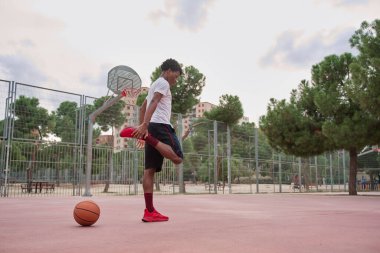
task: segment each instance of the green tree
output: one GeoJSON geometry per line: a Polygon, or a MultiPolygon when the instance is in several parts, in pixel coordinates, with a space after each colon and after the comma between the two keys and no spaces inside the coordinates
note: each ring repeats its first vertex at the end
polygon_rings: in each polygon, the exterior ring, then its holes
{"type": "MultiPolygon", "coordinates": [[[[299,90],[292,90],[290,101],[271,99],[267,109],[267,115],[260,117],[260,128],[259,135],[262,131],[267,137],[267,142],[279,153],[283,152],[291,157],[293,155],[304,157],[324,152],[326,150],[333,149],[333,146],[329,145],[328,140],[322,133],[322,127],[321,116],[316,111],[316,106],[314,105],[312,97],[313,93],[308,82],[302,81],[299,86],[299,90]]],[[[265,157],[268,159],[273,159],[273,152],[269,150],[262,151],[259,144],[259,157],[265,157]]],[[[272,165],[263,163],[260,171],[262,176],[266,176],[268,170],[271,170],[272,165]]],[[[290,171],[291,168],[283,166],[283,171],[290,171]]],[[[282,160],[289,159],[289,156],[282,156],[282,160]]],[[[289,182],[291,175],[286,179],[289,182]]]]}
{"type": "Polygon", "coordinates": [[[148,94],[149,93],[143,92],[145,93],[140,93],[137,98],[136,103],[137,106],[142,106],[142,105],[148,94]]]}
{"type": "Polygon", "coordinates": [[[39,105],[39,101],[36,97],[31,98],[23,96],[20,96],[15,102],[15,114],[14,131],[15,137],[22,138],[27,138],[36,139],[42,140],[42,138],[47,136],[47,134],[54,126],[54,120],[49,114],[47,110],[39,105]]]}
{"type": "Polygon", "coordinates": [[[196,172],[200,180],[205,180],[206,178],[204,173],[199,171],[203,168],[208,171],[209,156],[208,158],[209,150],[211,149],[208,137],[208,130],[212,129],[213,126],[211,121],[209,121],[204,118],[197,118],[193,119],[190,125],[191,131],[187,137],[184,141],[183,148],[184,152],[186,153],[185,158],[188,157],[188,153],[192,154],[196,157],[202,156],[202,160],[196,162],[201,163],[197,165],[195,164],[192,165],[192,173],[196,172]]]}
{"type": "Polygon", "coordinates": [[[369,111],[375,118],[379,119],[380,115],[379,106],[380,108],[380,20],[376,19],[372,23],[364,22],[361,24],[361,28],[357,30],[350,40],[351,46],[356,48],[359,52],[357,59],[358,60],[349,66],[352,72],[352,79],[353,83],[351,92],[349,94],[351,98],[358,102],[363,109],[369,111]]]}
{"type": "Polygon", "coordinates": [[[232,126],[238,123],[238,121],[242,118],[244,113],[243,110],[242,105],[238,96],[236,96],[225,94],[227,95],[222,95],[219,100],[219,105],[209,111],[204,113],[204,115],[207,119],[219,121],[226,123],[228,125],[232,126]]]}
{"type": "Polygon", "coordinates": [[[329,141],[327,137],[322,134],[322,125],[326,118],[318,111],[318,107],[314,100],[317,90],[311,86],[307,81],[303,80],[299,85],[298,90],[293,90],[291,94],[290,101],[271,99],[267,109],[267,115],[260,117],[260,127],[267,137],[271,146],[277,150],[281,150],[287,154],[305,157],[316,154],[322,153],[326,151],[335,149],[334,143],[329,141]]]}
{"type": "MultiPolygon", "coordinates": [[[[203,87],[205,86],[205,82],[206,78],[198,69],[193,66],[188,66],[183,69],[183,74],[177,80],[177,84],[171,88],[172,96],[172,109],[173,113],[180,113],[184,115],[190,112],[195,105],[199,102],[199,96],[201,95],[203,87]]],[[[156,80],[161,74],[161,70],[160,67],[157,67],[152,74],[151,77],[152,82],[156,80]]]]}
{"type": "Polygon", "coordinates": [[[352,80],[350,69],[350,64],[357,62],[351,54],[345,53],[339,57],[335,56],[326,57],[324,61],[313,67],[312,73],[312,77],[315,82],[315,86],[319,88],[315,97],[315,101],[321,114],[326,117],[322,127],[322,133],[340,149],[344,149],[349,150],[350,158],[349,195],[356,195],[357,156],[358,151],[368,144],[376,144],[380,139],[380,132],[372,130],[378,128],[380,124],[369,115],[367,111],[360,108],[359,104],[352,100],[348,95],[352,80]]]}
{"type": "Polygon", "coordinates": [[[254,156],[254,148],[255,150],[254,143],[254,132],[255,124],[253,123],[242,123],[244,124],[234,126],[231,131],[232,141],[232,155],[237,154],[242,157],[249,158],[255,157],[254,156]]]}
{"type": "MultiPolygon", "coordinates": [[[[219,133],[218,140],[223,139],[222,135],[227,132],[227,126],[231,127],[237,124],[239,120],[243,115],[242,105],[240,101],[238,96],[235,96],[226,94],[221,96],[219,100],[219,105],[209,111],[204,113],[204,115],[207,119],[212,120],[223,122],[226,124],[221,126],[218,131],[219,133]]],[[[221,157],[219,157],[217,167],[219,174],[220,176],[222,169],[223,166],[221,157]]],[[[221,150],[217,152],[221,155],[221,150]]],[[[233,147],[234,140],[232,140],[232,145],[233,147]]],[[[224,181],[224,178],[221,179],[224,181]]]]}
{"type": "MultiPolygon", "coordinates": [[[[371,23],[365,22],[367,21],[362,22],[360,29],[357,30],[351,38],[350,41],[351,46],[355,48],[359,51],[359,55],[357,57],[357,61],[350,65],[350,69],[352,73],[352,87],[349,93],[350,98],[359,103],[362,109],[369,112],[374,119],[379,120],[380,116],[380,113],[378,109],[380,105],[380,28],[380,20],[376,19],[371,23]]],[[[366,172],[373,178],[375,174],[375,170],[370,170],[366,172]]],[[[366,155],[369,159],[370,162],[373,158],[366,155]]],[[[375,128],[370,131],[379,131],[375,128]]],[[[372,168],[376,168],[376,166],[372,164],[372,168]]],[[[375,155],[376,159],[378,160],[377,155],[375,155]]]]}
{"type": "Polygon", "coordinates": [[[31,148],[30,154],[26,154],[26,150],[22,156],[28,157],[30,161],[27,170],[27,181],[30,183],[33,177],[33,172],[35,168],[35,164],[36,158],[40,149],[41,144],[43,137],[47,137],[48,133],[54,128],[55,122],[53,116],[49,115],[48,110],[40,106],[38,98],[33,97],[31,98],[24,96],[19,96],[11,107],[11,109],[14,105],[14,131],[13,136],[16,138],[30,139],[35,140],[33,144],[32,143],[28,143],[31,148]]]}
{"type": "Polygon", "coordinates": [[[347,149],[350,155],[349,195],[356,195],[357,152],[368,143],[378,142],[379,136],[372,130],[380,126],[370,118],[367,112],[360,109],[359,105],[349,98],[347,94],[351,83],[351,74],[348,67],[356,60],[351,54],[345,53],[340,56],[332,55],[327,57],[321,62],[312,67],[312,85],[305,81],[301,83],[298,91],[293,91],[290,102],[272,100],[267,115],[260,118],[260,126],[267,135],[271,145],[288,153],[304,157],[319,154],[323,152],[338,149],[347,149]]]}
{"type": "Polygon", "coordinates": [[[52,113],[55,115],[56,121],[56,126],[53,131],[57,136],[61,138],[62,142],[75,142],[74,137],[75,139],[76,124],[77,118],[78,106],[76,102],[68,101],[63,101],[59,106],[56,111],[52,113]]]}
{"type": "MultiPolygon", "coordinates": [[[[96,117],[95,122],[100,126],[102,131],[107,131],[111,128],[113,127],[117,127],[121,126],[124,122],[125,120],[125,116],[123,112],[121,111],[123,110],[125,106],[125,102],[121,100],[119,100],[109,108],[96,117]]],[[[101,107],[110,97],[108,96],[104,96],[100,98],[99,98],[94,101],[94,108],[97,109],[101,107]]]]}

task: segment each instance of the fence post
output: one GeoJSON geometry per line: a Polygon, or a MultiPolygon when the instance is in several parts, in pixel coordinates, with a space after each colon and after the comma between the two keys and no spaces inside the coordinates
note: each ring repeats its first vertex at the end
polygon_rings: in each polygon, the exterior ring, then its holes
{"type": "Polygon", "coordinates": [[[81,108],[80,106],[79,115],[79,130],[78,128],[79,134],[79,140],[78,138],[79,146],[79,156],[77,170],[77,185],[78,191],[77,189],[76,195],[79,196],[82,194],[83,176],[84,157],[85,136],[85,126],[86,118],[85,120],[86,110],[87,98],[85,95],[81,95],[80,102],[81,108]]]}
{"type": "MultiPolygon", "coordinates": [[[[185,193],[184,175],[183,164],[184,163],[182,163],[178,165],[178,179],[179,189],[179,193],[185,193]]],[[[178,128],[178,133],[177,134],[180,145],[183,151],[182,142],[182,137],[183,133],[182,124],[182,114],[178,114],[178,124],[177,122],[178,128]]],[[[173,188],[174,190],[174,187],[173,188]]]]}
{"type": "Polygon", "coordinates": [[[6,139],[4,143],[5,159],[3,160],[5,164],[4,168],[0,172],[2,175],[4,172],[4,178],[0,178],[0,192],[0,196],[8,197],[8,184],[10,156],[11,142],[13,135],[13,124],[14,116],[12,104],[14,108],[15,92],[15,85],[14,81],[9,82],[8,89],[8,96],[6,100],[6,104],[4,124],[3,131],[4,129],[4,135],[6,139]]]}
{"type": "Polygon", "coordinates": [[[212,130],[208,130],[208,185],[209,193],[211,193],[211,170],[210,166],[211,152],[210,141],[211,143],[210,138],[210,131],[214,131],[212,130]]]}
{"type": "MultiPolygon", "coordinates": [[[[138,188],[139,182],[138,167],[139,163],[138,156],[138,151],[136,147],[136,142],[133,146],[133,164],[132,162],[133,168],[133,172],[134,190],[134,195],[138,195],[138,188]]],[[[139,120],[140,116],[140,107],[138,106],[134,106],[135,114],[136,116],[135,121],[134,123],[138,125],[139,124],[140,124],[139,120]]]]}
{"type": "Polygon", "coordinates": [[[317,192],[318,190],[319,181],[318,178],[318,165],[317,156],[315,156],[315,175],[316,179],[315,181],[316,187],[317,192]]]}
{"type": "Polygon", "coordinates": [[[281,153],[279,153],[279,192],[282,193],[282,170],[281,157],[281,153]]]}
{"type": "Polygon", "coordinates": [[[218,135],[217,128],[217,121],[214,120],[214,193],[217,193],[218,175],[218,161],[217,163],[218,157],[218,142],[217,133],[218,135]]]}
{"type": "Polygon", "coordinates": [[[233,193],[232,192],[231,183],[231,138],[230,134],[231,134],[230,130],[230,126],[228,125],[227,125],[227,157],[228,175],[228,182],[229,194],[233,193]]]}
{"type": "Polygon", "coordinates": [[[88,123],[88,133],[87,152],[86,172],[85,187],[85,191],[83,195],[86,196],[92,196],[91,191],[91,184],[90,186],[91,179],[92,159],[92,148],[93,128],[93,120],[91,118],[91,116],[89,116],[88,123]]]}
{"type": "Polygon", "coordinates": [[[298,181],[299,186],[299,190],[301,193],[302,185],[302,166],[301,157],[297,158],[299,159],[299,181],[298,179],[299,183],[298,181]]]}
{"type": "Polygon", "coordinates": [[[255,128],[255,154],[256,170],[256,174],[255,172],[256,180],[256,193],[259,193],[259,171],[258,154],[258,128],[255,128]]]}
{"type": "Polygon", "coordinates": [[[332,165],[332,154],[333,153],[329,152],[330,168],[330,191],[333,192],[333,180],[332,165]]]}

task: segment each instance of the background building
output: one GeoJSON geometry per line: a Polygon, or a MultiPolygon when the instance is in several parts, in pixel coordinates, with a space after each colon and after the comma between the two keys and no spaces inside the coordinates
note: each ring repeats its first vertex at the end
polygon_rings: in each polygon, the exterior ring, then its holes
{"type": "MultiPolygon", "coordinates": [[[[126,115],[125,123],[119,129],[117,128],[114,129],[115,133],[118,133],[124,128],[130,126],[137,126],[139,122],[138,122],[138,113],[136,105],[138,95],[142,93],[147,93],[150,89],[147,87],[142,87],[139,93],[131,96],[127,96],[121,99],[127,104],[122,112],[126,115]]],[[[188,130],[193,118],[200,118],[204,117],[204,113],[210,111],[217,106],[209,102],[201,102],[194,106],[191,113],[186,117],[182,119],[183,125],[183,132],[186,132],[188,130]]],[[[116,151],[121,150],[128,147],[128,139],[122,138],[117,134],[114,134],[114,146],[116,151]]],[[[249,118],[245,116],[240,119],[239,124],[249,122],[249,118]]]]}
{"type": "Polygon", "coordinates": [[[204,116],[204,112],[210,111],[212,109],[216,107],[217,106],[213,104],[208,102],[201,102],[199,103],[193,107],[192,112],[188,117],[183,118],[183,129],[185,133],[189,128],[192,118],[200,118],[204,116]]]}
{"type": "Polygon", "coordinates": [[[244,123],[249,123],[249,117],[245,116],[243,116],[239,121],[239,125],[243,124],[244,123]]]}

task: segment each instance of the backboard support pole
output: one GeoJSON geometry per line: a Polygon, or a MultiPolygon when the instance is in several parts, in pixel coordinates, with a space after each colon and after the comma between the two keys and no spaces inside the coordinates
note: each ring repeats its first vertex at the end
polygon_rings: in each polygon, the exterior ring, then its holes
{"type": "Polygon", "coordinates": [[[85,191],[83,195],[84,196],[88,196],[88,197],[92,196],[91,191],[91,182],[92,160],[92,154],[93,126],[95,122],[96,117],[104,111],[110,107],[118,101],[125,95],[124,93],[120,93],[118,96],[114,97],[106,102],[99,108],[89,115],[88,122],[88,132],[87,151],[86,170],[86,174],[85,191]]]}

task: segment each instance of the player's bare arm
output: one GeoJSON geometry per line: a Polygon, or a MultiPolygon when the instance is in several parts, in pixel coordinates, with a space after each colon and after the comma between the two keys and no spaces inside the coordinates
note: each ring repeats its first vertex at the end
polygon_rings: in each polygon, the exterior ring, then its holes
{"type": "Polygon", "coordinates": [[[142,124],[144,119],[145,114],[147,105],[147,100],[145,99],[141,107],[140,106],[139,120],[139,124],[142,124]]]}
{"type": "Polygon", "coordinates": [[[164,94],[158,93],[160,92],[155,92],[153,97],[148,107],[146,105],[146,101],[145,99],[143,106],[141,106],[146,108],[146,110],[144,109],[145,112],[143,114],[145,115],[140,115],[140,120],[141,124],[140,125],[133,133],[133,137],[138,138],[145,138],[148,134],[148,133],[147,129],[152,116],[157,107],[157,106],[163,95],[164,94]],[[141,119],[142,117],[143,121],[141,123],[141,119]]]}

